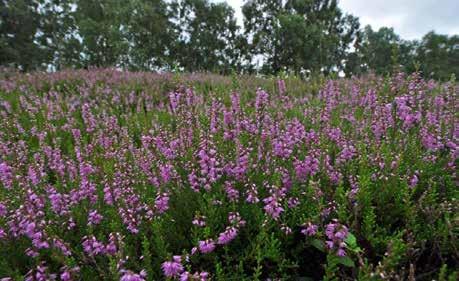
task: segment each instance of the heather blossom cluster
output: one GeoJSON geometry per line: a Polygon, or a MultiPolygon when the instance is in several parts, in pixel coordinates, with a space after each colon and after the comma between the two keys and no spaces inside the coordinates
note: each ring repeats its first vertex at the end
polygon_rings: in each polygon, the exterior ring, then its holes
{"type": "Polygon", "coordinates": [[[348,235],[348,228],[344,225],[340,224],[337,220],[334,220],[334,221],[326,225],[325,232],[327,238],[326,245],[330,250],[334,250],[336,251],[338,256],[345,256],[346,254],[345,250],[346,246],[344,242],[348,235]]]}

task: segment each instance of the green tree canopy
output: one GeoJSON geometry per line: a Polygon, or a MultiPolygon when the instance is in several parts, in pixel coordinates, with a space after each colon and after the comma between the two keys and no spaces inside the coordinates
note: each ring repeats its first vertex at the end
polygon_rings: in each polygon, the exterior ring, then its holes
{"type": "Polygon", "coordinates": [[[255,0],[247,1],[243,7],[245,30],[247,36],[252,38],[251,43],[251,53],[255,56],[262,56],[266,57],[265,71],[275,73],[283,69],[299,72],[307,70],[314,72],[327,72],[341,70],[341,62],[344,58],[349,45],[355,40],[359,26],[358,19],[350,15],[343,15],[337,4],[337,0],[291,0],[287,1],[273,0],[266,1],[255,0]]]}

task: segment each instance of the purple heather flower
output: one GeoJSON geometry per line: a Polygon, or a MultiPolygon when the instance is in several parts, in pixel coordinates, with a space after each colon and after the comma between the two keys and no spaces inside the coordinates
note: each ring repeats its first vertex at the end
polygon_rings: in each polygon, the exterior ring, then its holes
{"type": "Polygon", "coordinates": [[[7,213],[7,207],[5,206],[6,205],[0,202],[0,217],[4,217],[7,213]]]}
{"type": "Polygon", "coordinates": [[[415,173],[409,180],[409,186],[410,188],[414,188],[417,184],[419,180],[417,175],[415,173]]]}
{"type": "Polygon", "coordinates": [[[246,202],[254,204],[259,202],[258,193],[258,192],[255,186],[253,184],[249,189],[246,194],[246,202]]]}
{"type": "Polygon", "coordinates": [[[28,178],[29,178],[33,185],[37,185],[40,181],[40,179],[39,175],[32,166],[29,166],[28,171],[28,178]]]}
{"type": "Polygon", "coordinates": [[[1,164],[0,162],[0,181],[3,183],[4,187],[8,189],[12,187],[13,181],[13,174],[12,169],[6,162],[2,162],[1,164]]]}
{"type": "Polygon", "coordinates": [[[256,92],[256,96],[255,107],[257,110],[259,109],[267,103],[268,101],[269,96],[267,92],[263,90],[259,89],[256,92]]]}
{"type": "Polygon", "coordinates": [[[93,210],[89,212],[88,219],[88,225],[99,225],[103,218],[103,216],[98,213],[97,210],[93,210]]]}
{"type": "Polygon", "coordinates": [[[195,216],[195,217],[192,222],[192,224],[197,226],[202,227],[206,226],[206,220],[205,222],[206,217],[204,216],[195,216]]]}
{"type": "Polygon", "coordinates": [[[276,197],[277,196],[271,196],[264,199],[263,200],[263,201],[265,204],[264,208],[265,212],[269,215],[275,220],[277,220],[280,216],[280,215],[284,210],[281,206],[276,197]]]}
{"type": "Polygon", "coordinates": [[[144,281],[147,279],[145,279],[147,275],[145,270],[143,270],[138,274],[128,270],[125,270],[121,273],[123,274],[120,279],[120,281],[144,281]]]}
{"type": "Polygon", "coordinates": [[[239,197],[239,191],[233,187],[233,186],[230,181],[226,181],[225,184],[225,191],[230,202],[236,202],[239,197]]]}
{"type": "Polygon", "coordinates": [[[337,252],[337,255],[341,257],[346,256],[346,253],[344,249],[343,248],[339,248],[337,252]]]}
{"type": "Polygon", "coordinates": [[[277,82],[278,90],[280,95],[284,95],[286,91],[286,87],[285,82],[283,79],[278,79],[277,82]]]}
{"type": "Polygon", "coordinates": [[[227,227],[227,228],[224,232],[220,233],[218,238],[217,240],[217,244],[224,245],[225,245],[232,241],[237,236],[238,232],[237,228],[233,227],[227,227]]]}
{"type": "Polygon", "coordinates": [[[166,193],[162,193],[157,196],[155,200],[155,207],[157,211],[159,214],[163,213],[169,209],[169,195],[166,193]]]}
{"type": "Polygon", "coordinates": [[[97,241],[97,239],[93,236],[89,236],[91,237],[84,237],[83,239],[83,243],[82,243],[84,251],[89,255],[93,255],[104,254],[105,252],[105,247],[102,242],[97,241]]]}
{"type": "Polygon", "coordinates": [[[209,276],[210,275],[206,272],[202,272],[200,273],[198,272],[193,273],[195,274],[190,274],[192,273],[185,271],[187,272],[183,272],[180,276],[180,281],[207,281],[209,276]]]}
{"type": "Polygon", "coordinates": [[[55,248],[59,249],[65,256],[71,256],[72,253],[71,252],[68,247],[62,240],[55,238],[53,240],[53,244],[55,248]]]}
{"type": "Polygon", "coordinates": [[[306,228],[302,229],[301,232],[303,234],[309,236],[313,236],[317,233],[318,227],[317,225],[313,224],[310,222],[309,221],[306,225],[306,228]]]}
{"type": "Polygon", "coordinates": [[[328,240],[326,242],[327,248],[331,250],[336,249],[338,255],[342,256],[345,255],[345,249],[344,251],[345,245],[344,240],[347,238],[348,234],[348,228],[340,223],[339,224],[337,220],[333,220],[333,222],[328,224],[326,227],[325,233],[328,240]]]}
{"type": "Polygon", "coordinates": [[[163,263],[161,267],[165,276],[168,277],[172,277],[177,276],[181,273],[182,273],[184,269],[181,263],[181,257],[179,256],[174,256],[173,259],[173,261],[167,261],[163,263]]]}
{"type": "Polygon", "coordinates": [[[198,247],[193,247],[191,250],[191,255],[195,255],[198,251],[198,247]]]}
{"type": "Polygon", "coordinates": [[[71,279],[71,275],[69,271],[65,271],[61,273],[60,276],[61,280],[64,281],[70,281],[71,279]]]}
{"type": "Polygon", "coordinates": [[[228,214],[228,218],[229,222],[237,227],[240,227],[245,225],[246,221],[242,219],[239,213],[237,212],[231,212],[228,214]]]}
{"type": "Polygon", "coordinates": [[[299,199],[296,197],[291,197],[293,198],[289,198],[288,203],[289,208],[294,208],[300,204],[299,199]]]}
{"type": "Polygon", "coordinates": [[[208,240],[200,241],[199,240],[198,247],[200,252],[203,253],[208,253],[212,252],[215,248],[215,244],[213,240],[211,239],[206,239],[208,240]]]}

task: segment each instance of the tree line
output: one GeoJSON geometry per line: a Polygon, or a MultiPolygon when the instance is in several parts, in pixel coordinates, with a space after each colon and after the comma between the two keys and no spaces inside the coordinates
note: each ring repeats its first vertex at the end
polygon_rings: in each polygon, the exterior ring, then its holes
{"type": "Polygon", "coordinates": [[[248,0],[242,5],[243,27],[238,25],[233,8],[226,3],[203,0],[0,0],[0,65],[17,68],[23,71],[40,70],[58,70],[66,68],[117,67],[133,70],[156,70],[209,71],[226,74],[233,72],[276,74],[283,71],[307,75],[318,73],[343,73],[347,76],[363,74],[371,70],[379,74],[385,74],[400,70],[410,72],[420,70],[425,76],[440,79],[449,79],[452,74],[459,75],[459,35],[450,36],[429,32],[420,40],[404,40],[390,28],[384,27],[374,31],[370,26],[361,27],[357,17],[343,13],[337,0],[248,0]]]}

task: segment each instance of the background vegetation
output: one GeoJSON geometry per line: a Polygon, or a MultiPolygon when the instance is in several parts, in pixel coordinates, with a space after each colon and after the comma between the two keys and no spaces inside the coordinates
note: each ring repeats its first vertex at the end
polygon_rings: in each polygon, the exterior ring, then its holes
{"type": "Polygon", "coordinates": [[[374,31],[370,26],[361,27],[357,17],[344,14],[339,7],[337,0],[246,0],[242,9],[244,27],[238,26],[233,10],[227,3],[204,0],[29,0],[1,0],[0,5],[0,65],[16,67],[24,71],[40,69],[58,70],[66,68],[115,67],[132,70],[162,70],[207,71],[227,74],[233,72],[276,74],[283,71],[309,76],[315,73],[342,73],[348,76],[361,74],[372,70],[378,74],[387,74],[401,70],[410,73],[418,69],[425,77],[448,80],[452,74],[459,75],[459,36],[450,36],[429,32],[421,40],[407,41],[399,37],[392,28],[384,27],[374,31]]]}

